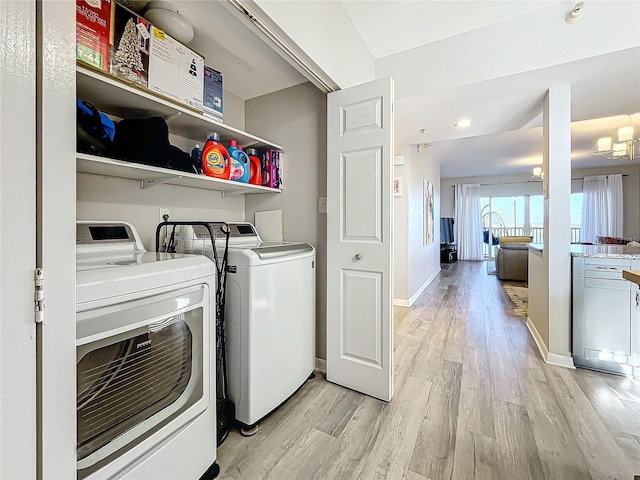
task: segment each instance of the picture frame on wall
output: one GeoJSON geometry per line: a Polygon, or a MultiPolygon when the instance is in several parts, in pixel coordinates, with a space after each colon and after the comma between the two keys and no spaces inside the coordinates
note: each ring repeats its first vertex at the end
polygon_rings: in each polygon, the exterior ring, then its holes
{"type": "Polygon", "coordinates": [[[402,177],[395,177],[393,183],[393,189],[394,197],[401,197],[402,195],[402,177]]]}
{"type": "Polygon", "coordinates": [[[424,229],[424,239],[423,243],[425,246],[433,243],[434,241],[434,185],[426,179],[423,179],[423,187],[424,221],[423,225],[424,229]]]}

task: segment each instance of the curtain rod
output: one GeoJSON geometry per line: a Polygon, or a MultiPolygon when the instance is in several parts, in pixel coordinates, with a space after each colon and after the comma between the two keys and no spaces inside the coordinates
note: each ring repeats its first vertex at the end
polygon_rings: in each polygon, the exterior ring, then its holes
{"type": "MultiPolygon", "coordinates": [[[[575,177],[577,178],[573,178],[570,180],[582,180],[586,177],[575,177]]],[[[629,175],[627,174],[622,174],[622,177],[626,177],[629,175]]],[[[611,175],[604,175],[608,177],[611,175]]],[[[595,175],[593,176],[597,176],[599,175],[595,175]]]]}
{"type": "MultiPolygon", "coordinates": [[[[528,180],[526,181],[515,181],[509,182],[487,183],[481,183],[480,186],[484,186],[505,185],[515,184],[534,183],[540,183],[543,181],[539,180],[528,180]]],[[[571,180],[582,180],[586,177],[572,177],[571,180]]],[[[629,175],[627,174],[622,174],[622,177],[626,177],[629,175]]],[[[451,188],[454,188],[456,185],[452,185],[451,188]]],[[[463,184],[459,184],[457,185],[462,185],[463,184]]],[[[610,175],[605,175],[608,176],[610,175]]]]}

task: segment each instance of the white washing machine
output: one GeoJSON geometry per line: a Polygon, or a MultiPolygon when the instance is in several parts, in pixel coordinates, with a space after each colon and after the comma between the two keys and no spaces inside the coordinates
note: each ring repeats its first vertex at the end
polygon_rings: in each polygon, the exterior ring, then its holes
{"type": "Polygon", "coordinates": [[[220,471],[216,461],[215,331],[215,267],[207,257],[146,252],[133,226],[124,222],[77,222],[76,320],[77,354],[77,475],[79,479],[214,479],[220,471]]]}
{"type": "MultiPolygon", "coordinates": [[[[220,229],[227,225],[230,231],[227,267],[225,318],[227,337],[227,358],[229,395],[235,406],[235,417],[246,435],[255,433],[258,422],[287,400],[313,373],[315,366],[315,248],[305,243],[262,242],[254,226],[249,223],[212,223],[219,255],[223,255],[224,241],[220,229]]],[[[178,242],[183,252],[212,255],[211,242],[206,229],[183,226],[178,242]]]]}

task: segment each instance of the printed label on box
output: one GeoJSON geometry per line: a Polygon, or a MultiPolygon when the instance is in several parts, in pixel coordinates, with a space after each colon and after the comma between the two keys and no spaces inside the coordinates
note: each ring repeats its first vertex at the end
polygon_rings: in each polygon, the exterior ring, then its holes
{"type": "Polygon", "coordinates": [[[204,110],[215,115],[223,116],[223,79],[221,73],[205,65],[204,70],[204,81],[203,102],[204,110]]]}
{"type": "Polygon", "coordinates": [[[152,27],[151,44],[149,64],[149,89],[202,111],[204,68],[204,58],[157,28],[152,27]]]}

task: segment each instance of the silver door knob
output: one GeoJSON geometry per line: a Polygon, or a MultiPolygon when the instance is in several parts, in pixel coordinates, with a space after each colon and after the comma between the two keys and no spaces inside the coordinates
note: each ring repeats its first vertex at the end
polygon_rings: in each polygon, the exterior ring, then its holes
{"type": "Polygon", "coordinates": [[[356,254],[354,258],[356,259],[354,260],[360,260],[362,258],[361,254],[357,253],[359,254],[356,254]]]}

